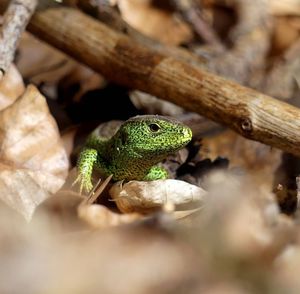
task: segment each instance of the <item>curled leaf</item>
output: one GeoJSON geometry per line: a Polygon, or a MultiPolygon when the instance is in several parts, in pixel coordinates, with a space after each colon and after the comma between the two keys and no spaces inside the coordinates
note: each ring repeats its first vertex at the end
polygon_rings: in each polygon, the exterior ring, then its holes
{"type": "Polygon", "coordinates": [[[136,108],[150,114],[159,114],[176,117],[177,116],[184,113],[184,109],[183,108],[168,101],[163,100],[151,95],[141,91],[136,90],[130,92],[129,95],[132,102],[136,108]]]}
{"type": "Polygon", "coordinates": [[[90,205],[84,205],[78,207],[78,211],[79,217],[92,227],[95,228],[103,228],[111,226],[115,226],[119,225],[133,222],[142,216],[136,213],[124,214],[120,214],[112,211],[106,207],[102,205],[96,204],[90,205]]]}
{"type": "Polygon", "coordinates": [[[29,221],[37,205],[47,198],[52,193],[54,193],[62,186],[67,175],[68,167],[68,158],[61,142],[56,123],[50,113],[45,99],[33,85],[28,87],[23,96],[12,105],[0,113],[0,162],[3,163],[0,168],[0,198],[10,206],[18,211],[29,221]]]}
{"type": "Polygon", "coordinates": [[[9,69],[0,81],[0,111],[4,109],[10,105],[23,93],[25,88],[24,85],[22,78],[20,74],[14,65],[11,65],[9,69]]]}
{"type": "Polygon", "coordinates": [[[156,8],[151,1],[147,1],[133,0],[129,1],[125,0],[118,0],[117,3],[122,17],[126,22],[139,31],[148,36],[170,45],[177,45],[185,42],[189,40],[192,36],[192,32],[190,28],[182,21],[178,18],[175,18],[172,12],[156,8]],[[145,18],[147,20],[145,23],[145,18]]]}
{"type": "Polygon", "coordinates": [[[170,202],[175,205],[179,205],[191,203],[201,203],[206,193],[203,189],[199,187],[186,182],[172,179],[166,179],[168,180],[147,181],[149,182],[139,181],[131,181],[123,185],[121,181],[112,186],[109,192],[112,198],[115,200],[118,207],[122,212],[145,212],[154,210],[163,205],[170,202]]]}
{"type": "Polygon", "coordinates": [[[299,0],[284,0],[286,1],[278,0],[270,0],[269,3],[272,14],[277,15],[300,15],[300,4],[299,0]]]}

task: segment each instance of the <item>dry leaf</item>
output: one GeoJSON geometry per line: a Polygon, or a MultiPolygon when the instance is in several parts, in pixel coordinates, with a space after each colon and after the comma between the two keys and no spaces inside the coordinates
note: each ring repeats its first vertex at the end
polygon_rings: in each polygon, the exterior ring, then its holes
{"type": "Polygon", "coordinates": [[[112,198],[115,200],[118,207],[123,213],[134,212],[141,212],[141,213],[154,210],[166,203],[170,202],[176,205],[191,203],[195,202],[196,203],[202,202],[206,192],[201,188],[183,181],[171,179],[166,180],[146,181],[131,181],[127,183],[118,182],[112,186],[109,192],[112,198]]]}
{"type": "Polygon", "coordinates": [[[50,113],[45,99],[34,86],[28,86],[23,96],[12,105],[0,113],[0,141],[1,147],[0,160],[3,164],[0,170],[0,198],[10,206],[14,208],[29,221],[37,205],[47,198],[51,193],[55,193],[63,184],[68,172],[68,160],[59,135],[56,123],[50,113]]]}
{"type": "Polygon", "coordinates": [[[202,158],[209,158],[214,161],[218,156],[228,158],[230,163],[230,168],[238,168],[246,171],[252,174],[255,178],[255,184],[261,184],[271,190],[272,188],[274,177],[274,172],[278,167],[281,161],[281,151],[277,149],[273,148],[272,149],[268,146],[256,141],[249,140],[240,136],[236,133],[230,130],[226,130],[211,137],[207,137],[203,138],[200,153],[202,158]]]}
{"type": "Polygon", "coordinates": [[[183,108],[168,101],[163,100],[149,94],[141,91],[136,90],[130,92],[129,95],[132,102],[136,108],[148,114],[158,114],[170,116],[174,116],[175,117],[185,112],[183,108]]]}
{"type": "Polygon", "coordinates": [[[75,62],[66,56],[66,55],[43,42],[40,41],[28,33],[24,33],[21,39],[19,47],[19,56],[17,62],[17,66],[20,72],[24,78],[29,79],[32,83],[37,84],[42,82],[51,83],[56,83],[69,72],[75,66],[75,62]]]}
{"type": "Polygon", "coordinates": [[[41,203],[37,208],[31,221],[31,225],[35,225],[35,223],[39,223],[41,219],[52,224],[51,225],[57,230],[63,232],[78,231],[88,228],[86,223],[82,219],[78,218],[78,207],[84,198],[80,194],[68,189],[66,190],[62,187],[56,194],[50,197],[41,203]]]}
{"type": "Polygon", "coordinates": [[[275,272],[274,279],[281,281],[282,284],[287,286],[289,290],[288,293],[295,293],[299,291],[300,285],[299,275],[300,265],[300,249],[299,244],[295,245],[291,244],[287,246],[280,256],[275,260],[275,272]]]}
{"type": "Polygon", "coordinates": [[[84,65],[78,63],[60,51],[40,41],[29,34],[25,33],[21,40],[19,57],[17,61],[17,65],[23,77],[27,79],[32,83],[37,85],[42,83],[47,85],[49,93],[56,93],[57,85],[60,81],[64,87],[68,89],[74,85],[78,85],[81,87],[76,94],[75,99],[79,100],[83,93],[85,93],[90,90],[96,89],[103,85],[104,80],[100,75],[84,65]]]}
{"type": "Polygon", "coordinates": [[[272,14],[277,15],[300,15],[300,1],[298,0],[269,0],[269,3],[272,14]]]}
{"type": "Polygon", "coordinates": [[[91,227],[96,228],[103,228],[111,226],[115,226],[119,225],[133,222],[136,220],[141,218],[142,216],[136,213],[124,214],[120,214],[112,211],[103,205],[93,204],[91,205],[84,205],[78,207],[78,211],[79,217],[88,223],[91,227]]]}
{"type": "Polygon", "coordinates": [[[291,239],[293,233],[288,222],[283,221],[280,217],[280,212],[276,203],[274,195],[269,191],[255,186],[251,180],[252,176],[244,177],[238,177],[231,174],[218,171],[213,173],[209,177],[209,183],[207,189],[209,195],[206,199],[205,208],[201,215],[202,219],[200,224],[202,228],[198,234],[203,234],[202,238],[209,240],[211,237],[211,246],[218,248],[220,243],[222,243],[220,250],[227,251],[239,258],[258,259],[265,258],[265,262],[270,262],[291,239]]]}
{"type": "Polygon", "coordinates": [[[273,38],[272,51],[273,54],[279,54],[283,52],[289,48],[299,37],[299,28],[295,26],[295,21],[290,17],[276,17],[274,20],[273,38]]]}
{"type": "Polygon", "coordinates": [[[39,221],[34,222],[27,225],[15,219],[12,214],[0,208],[0,235],[1,249],[0,253],[1,265],[1,274],[0,293],[91,293],[132,294],[153,293],[153,289],[160,289],[159,293],[175,293],[178,287],[185,293],[199,293],[196,289],[199,284],[197,280],[199,273],[197,263],[197,258],[186,245],[179,241],[164,235],[160,230],[141,224],[119,227],[112,229],[74,232],[67,234],[61,233],[51,219],[40,217],[39,221]]]}
{"type": "Polygon", "coordinates": [[[183,219],[191,216],[195,214],[200,212],[202,209],[202,207],[199,207],[199,208],[187,210],[179,211],[174,211],[173,214],[174,218],[180,220],[178,219],[183,219]]]}
{"type": "Polygon", "coordinates": [[[98,184],[96,184],[91,192],[90,191],[89,197],[85,198],[78,207],[78,212],[79,218],[83,220],[92,227],[97,228],[102,228],[110,226],[114,226],[122,224],[130,223],[142,217],[141,215],[133,213],[134,214],[122,214],[116,213],[112,211],[103,205],[93,204],[101,195],[109,183],[113,175],[108,176],[103,182],[99,180],[98,184]]]}
{"type": "Polygon", "coordinates": [[[101,194],[101,187],[105,188],[111,178],[112,177],[107,178],[94,193],[90,193],[89,197],[85,196],[73,191],[74,187],[72,186],[77,174],[76,167],[70,171],[70,172],[63,187],[52,197],[42,203],[39,207],[35,216],[34,220],[42,213],[50,219],[52,223],[56,221],[58,227],[62,227],[65,229],[80,229],[88,227],[89,228],[102,228],[130,223],[142,217],[141,215],[135,214],[122,214],[114,212],[103,205],[93,204],[93,200],[96,200],[97,194],[101,194]]]}
{"type": "Polygon", "coordinates": [[[177,45],[186,41],[190,40],[192,37],[192,33],[189,27],[184,23],[178,19],[175,18],[172,13],[154,7],[151,1],[131,0],[118,0],[118,6],[120,10],[122,16],[125,21],[133,27],[148,36],[170,45],[177,45]]]}
{"type": "Polygon", "coordinates": [[[9,69],[2,79],[0,81],[0,111],[12,104],[24,91],[25,88],[24,85],[22,78],[20,74],[14,65],[11,65],[9,69]]]}

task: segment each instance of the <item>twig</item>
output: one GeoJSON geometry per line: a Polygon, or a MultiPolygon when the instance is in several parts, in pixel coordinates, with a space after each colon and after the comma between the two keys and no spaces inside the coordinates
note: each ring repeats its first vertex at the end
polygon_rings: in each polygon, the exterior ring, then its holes
{"type": "Polygon", "coordinates": [[[18,43],[20,36],[25,29],[27,24],[37,5],[38,0],[12,0],[9,5],[4,15],[3,25],[0,34],[0,68],[1,76],[3,76],[9,67],[14,58],[15,53],[18,43]]]}
{"type": "Polygon", "coordinates": [[[268,7],[269,9],[269,5],[268,0],[231,0],[231,5],[235,8],[238,18],[238,22],[235,26],[230,33],[230,36],[233,41],[240,37],[240,36],[245,35],[252,32],[256,28],[263,28],[264,30],[268,30],[270,17],[268,7]]]}
{"type": "Polygon", "coordinates": [[[289,99],[294,98],[295,102],[299,107],[299,97],[295,96],[299,94],[299,86],[300,78],[299,80],[300,72],[300,37],[287,51],[281,59],[274,63],[274,64],[268,73],[262,81],[262,90],[266,93],[270,95],[276,96],[277,98],[285,100],[289,99]]]}
{"type": "Polygon", "coordinates": [[[93,15],[98,19],[106,24],[110,27],[120,32],[128,35],[137,41],[141,43],[146,45],[150,48],[169,55],[191,64],[202,64],[206,62],[206,59],[191,53],[191,52],[183,48],[173,46],[163,45],[160,43],[141,33],[137,30],[132,27],[122,19],[121,15],[112,7],[108,0],[98,0],[94,1],[78,0],[78,7],[88,14],[93,15]],[[94,3],[94,5],[91,4],[94,3]]]}
{"type": "Polygon", "coordinates": [[[219,38],[215,32],[205,21],[202,17],[200,11],[198,2],[191,0],[170,0],[171,3],[175,8],[182,16],[192,27],[196,34],[205,41],[208,45],[212,45],[216,46],[223,47],[223,46],[219,38]]]}
{"type": "MultiPolygon", "coordinates": [[[[225,50],[222,46],[193,46],[195,54],[181,48],[162,45],[139,32],[126,23],[114,9],[108,0],[98,0],[92,1],[78,0],[79,7],[89,14],[93,15],[109,26],[116,30],[127,34],[134,39],[150,48],[171,56],[194,65],[204,66],[213,72],[230,78],[243,84],[248,84],[250,75],[254,72],[263,67],[269,47],[270,41],[270,26],[267,25],[269,16],[265,0],[233,0],[229,1],[223,0],[218,0],[217,2],[235,9],[239,19],[239,21],[230,33],[231,39],[234,43],[230,50],[225,50]],[[97,6],[97,12],[94,11],[97,6]]],[[[194,16],[195,11],[190,9],[194,0],[172,0],[174,6],[184,14],[194,14],[193,22],[197,22],[200,15],[194,16]]],[[[202,27],[204,34],[212,30],[210,27],[202,27]]],[[[211,39],[208,43],[214,42],[211,39]]]]}
{"type": "Polygon", "coordinates": [[[168,100],[223,124],[228,126],[244,136],[282,149],[296,155],[300,155],[300,110],[294,107],[248,88],[242,86],[173,58],[165,56],[144,46],[98,22],[74,9],[66,8],[58,8],[36,13],[32,19],[28,28],[35,35],[62,50],[104,75],[109,79],[123,85],[144,91],[161,98],[168,100]]]}
{"type": "Polygon", "coordinates": [[[266,0],[215,0],[215,2],[225,5],[234,9],[238,18],[237,24],[230,30],[229,37],[232,43],[232,47],[227,51],[210,60],[207,66],[213,72],[232,79],[242,84],[249,85],[249,78],[252,73],[264,67],[266,56],[269,50],[270,42],[271,25],[269,23],[270,16],[268,12],[268,4],[266,0]]]}
{"type": "MultiPolygon", "coordinates": [[[[108,0],[98,0],[94,1],[78,0],[79,7],[89,14],[95,16],[104,23],[118,31],[127,34],[135,40],[161,53],[189,63],[195,66],[205,67],[213,72],[232,79],[240,83],[245,84],[249,81],[249,75],[264,65],[265,55],[267,54],[269,46],[269,30],[260,24],[267,22],[268,15],[263,3],[256,5],[256,11],[253,11],[253,4],[248,14],[254,13],[256,15],[244,17],[249,5],[249,0],[245,3],[240,0],[234,0],[235,4],[238,2],[241,8],[236,8],[237,13],[242,12],[241,19],[245,17],[246,21],[241,20],[233,30],[241,32],[234,41],[234,45],[230,50],[226,50],[222,45],[202,46],[194,47],[195,54],[183,48],[163,45],[144,35],[130,26],[123,20],[118,12],[113,8],[108,0]],[[257,19],[257,23],[250,20],[257,19]],[[91,2],[95,3],[92,6],[91,2]]],[[[183,0],[172,0],[178,4],[184,7],[183,0]]],[[[193,0],[188,0],[188,4],[193,0]]]]}

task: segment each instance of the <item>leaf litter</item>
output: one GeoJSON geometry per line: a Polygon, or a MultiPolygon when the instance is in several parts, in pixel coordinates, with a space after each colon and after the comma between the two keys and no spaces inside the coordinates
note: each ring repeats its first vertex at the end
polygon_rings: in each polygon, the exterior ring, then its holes
{"type": "MultiPolygon", "coordinates": [[[[94,91],[102,109],[106,100],[113,99],[104,78],[83,67],[67,57],[28,37],[20,46],[20,56],[17,64],[23,75],[13,66],[0,82],[0,230],[2,267],[0,293],[42,293],[188,293],[298,293],[300,286],[297,273],[300,269],[299,238],[299,211],[297,207],[290,215],[283,214],[273,191],[278,183],[274,174],[282,167],[282,152],[240,137],[215,125],[207,131],[204,139],[197,138],[185,151],[183,162],[178,163],[176,157],[170,158],[165,162],[176,179],[178,166],[186,166],[181,170],[180,179],[188,179],[190,183],[174,179],[150,183],[136,182],[111,184],[108,179],[103,179],[92,195],[80,195],[72,183],[76,177],[76,169],[69,169],[74,165],[79,148],[87,134],[102,120],[92,122],[80,116],[74,121],[73,105],[82,101],[94,91]],[[219,157],[225,158],[230,163],[221,169],[215,167],[219,157]],[[38,86],[29,85],[25,88],[22,77],[38,86]],[[58,116],[53,109],[62,109],[58,116]],[[41,55],[30,54],[33,50],[41,55]],[[27,57],[36,57],[36,61],[27,57]]],[[[125,1],[115,1],[123,18],[138,30],[168,44],[185,44],[196,52],[200,49],[191,44],[193,29],[180,16],[149,1],[125,1]],[[149,21],[145,24],[145,14],[149,21]],[[165,34],[167,29],[173,34],[165,34]]],[[[281,1],[268,1],[272,12],[277,18],[274,40],[264,40],[257,56],[261,59],[269,43],[273,55],[265,62],[271,64],[273,58],[291,46],[300,35],[296,19],[299,15],[299,0],[281,1]],[[290,36],[279,33],[292,29],[290,36]]],[[[253,76],[243,68],[246,64],[238,55],[251,62],[247,55],[251,51],[240,46],[235,52],[229,50],[212,62],[217,71],[236,77],[235,64],[229,60],[241,60],[236,69],[246,84],[259,85],[258,77],[264,75],[262,62],[253,76]],[[219,61],[225,56],[230,67],[219,61]]],[[[184,110],[161,102],[140,92],[124,92],[128,105],[136,107],[137,112],[159,112],[178,115],[184,120],[190,121],[184,110]]],[[[240,1],[214,1],[202,1],[206,21],[213,25],[215,16],[209,5],[218,4],[219,22],[226,22],[222,8],[230,9],[240,1]]],[[[247,43],[250,22],[235,32],[231,41],[242,44],[253,44],[253,40],[247,43]]],[[[282,72],[274,70],[267,84],[275,92],[274,82],[282,72]]],[[[200,48],[201,54],[214,56],[215,51],[200,48]]],[[[293,98],[294,92],[289,87],[285,99],[293,98]]],[[[91,99],[94,110],[100,106],[91,99]]],[[[244,13],[241,5],[237,14],[244,13]]],[[[193,116],[196,122],[201,118],[193,116]]]]}
{"type": "Polygon", "coordinates": [[[34,86],[29,85],[21,97],[17,99],[14,103],[0,112],[0,144],[1,148],[0,159],[1,164],[0,175],[0,196],[3,201],[23,215],[28,220],[30,220],[36,207],[62,186],[67,175],[69,162],[62,144],[56,123],[50,113],[45,99],[34,86]]]}

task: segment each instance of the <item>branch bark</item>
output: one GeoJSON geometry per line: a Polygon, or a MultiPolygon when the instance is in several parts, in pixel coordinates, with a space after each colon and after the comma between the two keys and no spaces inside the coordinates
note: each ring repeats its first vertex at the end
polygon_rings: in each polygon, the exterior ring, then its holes
{"type": "Polygon", "coordinates": [[[121,15],[112,7],[108,0],[97,0],[95,6],[91,5],[90,1],[82,0],[78,0],[78,4],[81,9],[88,14],[92,15],[95,14],[94,10],[98,10],[97,17],[100,21],[117,31],[128,35],[136,41],[145,45],[149,48],[154,50],[171,56],[194,65],[202,65],[209,61],[206,58],[193,54],[188,50],[181,47],[170,46],[163,44],[148,37],[132,27],[122,19],[121,15]]]}
{"type": "Polygon", "coordinates": [[[4,18],[2,28],[0,32],[0,66],[1,76],[5,74],[14,58],[15,53],[18,43],[19,39],[36,7],[38,2],[37,0],[12,0],[9,5],[4,15],[4,18]]]}
{"type": "Polygon", "coordinates": [[[73,57],[101,73],[109,79],[132,88],[144,91],[182,106],[189,110],[199,113],[213,120],[228,126],[244,136],[281,149],[300,156],[300,110],[292,106],[235,83],[171,57],[165,56],[142,45],[98,22],[76,10],[68,8],[57,8],[37,13],[32,19],[28,28],[35,35],[67,53],[73,57]]]}

